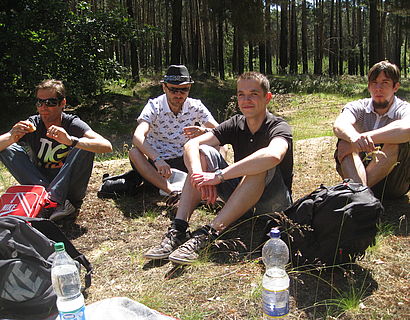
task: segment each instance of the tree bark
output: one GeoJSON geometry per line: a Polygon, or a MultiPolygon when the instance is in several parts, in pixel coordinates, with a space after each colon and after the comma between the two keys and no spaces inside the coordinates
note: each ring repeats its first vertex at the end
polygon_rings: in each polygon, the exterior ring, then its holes
{"type": "MultiPolygon", "coordinates": [[[[133,81],[138,82],[140,82],[139,67],[138,54],[137,47],[137,43],[135,39],[132,39],[130,43],[130,60],[132,77],[133,81]]],[[[127,0],[127,12],[130,18],[134,20],[134,13],[133,9],[132,0],[127,0]]]]}
{"type": "Polygon", "coordinates": [[[309,73],[308,64],[308,52],[307,27],[308,29],[307,17],[306,0],[302,0],[302,14],[301,18],[302,20],[301,39],[301,46],[302,46],[301,50],[302,60],[303,74],[307,74],[309,73]]]}
{"type": "Polygon", "coordinates": [[[298,41],[297,24],[296,15],[296,7],[295,0],[291,0],[291,13],[290,34],[290,51],[289,49],[290,57],[290,70],[289,70],[291,74],[297,74],[298,72],[298,49],[297,45],[298,41]]]}
{"type": "Polygon", "coordinates": [[[271,76],[272,72],[272,32],[271,11],[271,0],[266,0],[265,17],[265,21],[266,29],[265,33],[266,45],[266,74],[271,76]]]}
{"type": "Polygon", "coordinates": [[[180,64],[181,62],[182,35],[181,31],[182,23],[182,0],[171,0],[172,12],[172,30],[171,55],[171,59],[170,64],[180,64]]]}
{"type": "Polygon", "coordinates": [[[279,65],[279,73],[282,74],[286,73],[289,62],[288,61],[288,38],[289,34],[288,29],[288,1],[286,0],[282,0],[280,1],[281,9],[281,19],[280,38],[280,42],[279,65]]]}

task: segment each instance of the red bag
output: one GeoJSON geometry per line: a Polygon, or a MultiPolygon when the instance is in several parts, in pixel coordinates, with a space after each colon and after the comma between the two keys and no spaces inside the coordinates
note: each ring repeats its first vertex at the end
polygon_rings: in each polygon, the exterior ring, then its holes
{"type": "Polygon", "coordinates": [[[58,204],[52,201],[48,198],[48,193],[44,187],[39,185],[16,185],[8,188],[4,194],[0,198],[0,216],[13,215],[32,217],[36,217],[40,212],[42,208],[49,208],[56,207],[58,204]]]}

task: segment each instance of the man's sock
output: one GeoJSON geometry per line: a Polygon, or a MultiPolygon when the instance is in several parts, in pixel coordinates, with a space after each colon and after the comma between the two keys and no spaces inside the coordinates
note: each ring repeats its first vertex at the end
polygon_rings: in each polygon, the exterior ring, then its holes
{"type": "Polygon", "coordinates": [[[187,221],[180,219],[174,219],[173,224],[172,222],[171,227],[181,232],[181,233],[185,233],[188,228],[189,225],[187,221]]]}
{"type": "Polygon", "coordinates": [[[197,231],[210,235],[213,241],[214,240],[219,236],[218,230],[217,232],[215,229],[208,225],[204,225],[197,231]]]}

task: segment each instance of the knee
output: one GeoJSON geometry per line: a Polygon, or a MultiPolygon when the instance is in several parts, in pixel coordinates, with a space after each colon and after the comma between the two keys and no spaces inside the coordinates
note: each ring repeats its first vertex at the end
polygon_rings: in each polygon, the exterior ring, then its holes
{"type": "Polygon", "coordinates": [[[384,144],[381,150],[382,151],[386,158],[390,158],[395,161],[398,159],[399,151],[399,145],[397,144],[384,144]]]}
{"type": "Polygon", "coordinates": [[[341,163],[345,157],[352,153],[353,150],[352,149],[351,143],[348,142],[344,140],[340,140],[337,146],[336,152],[336,156],[337,158],[339,163],[341,163]]]}
{"type": "Polygon", "coordinates": [[[244,176],[243,179],[242,183],[251,184],[255,185],[256,186],[261,186],[263,189],[265,186],[265,180],[267,175],[267,171],[265,171],[257,174],[244,176]]]}
{"type": "Polygon", "coordinates": [[[129,158],[132,163],[136,165],[140,162],[143,157],[145,158],[142,152],[137,148],[136,147],[132,147],[129,151],[129,158]]]}

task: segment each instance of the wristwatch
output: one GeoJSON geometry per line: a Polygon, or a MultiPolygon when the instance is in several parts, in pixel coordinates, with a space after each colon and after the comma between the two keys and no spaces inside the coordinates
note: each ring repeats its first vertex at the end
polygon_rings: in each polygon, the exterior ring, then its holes
{"type": "Polygon", "coordinates": [[[216,177],[220,180],[220,181],[222,184],[225,180],[223,176],[223,174],[221,169],[217,169],[215,172],[216,177]]]}
{"type": "Polygon", "coordinates": [[[79,138],[74,136],[71,136],[70,138],[72,142],[71,146],[70,147],[74,148],[77,144],[79,142],[79,138]]]}

